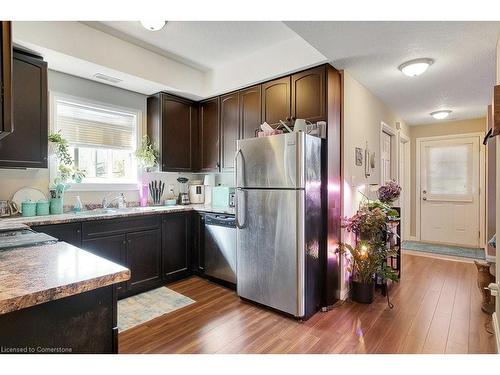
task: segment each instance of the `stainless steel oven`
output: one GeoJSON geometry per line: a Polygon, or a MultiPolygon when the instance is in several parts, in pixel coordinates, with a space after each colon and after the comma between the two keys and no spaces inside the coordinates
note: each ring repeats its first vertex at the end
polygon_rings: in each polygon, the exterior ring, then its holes
{"type": "Polygon", "coordinates": [[[204,233],[204,256],[205,274],[212,277],[236,284],[236,224],[235,217],[231,215],[219,214],[206,214],[204,220],[205,224],[204,233]]]}

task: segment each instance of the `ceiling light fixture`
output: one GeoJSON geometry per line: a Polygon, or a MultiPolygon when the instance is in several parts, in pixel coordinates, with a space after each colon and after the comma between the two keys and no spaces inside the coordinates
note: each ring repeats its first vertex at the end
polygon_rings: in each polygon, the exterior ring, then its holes
{"type": "Polygon", "coordinates": [[[144,28],[151,31],[158,31],[160,30],[165,26],[166,22],[167,21],[154,20],[152,20],[147,21],[139,21],[144,28]]]}
{"type": "Polygon", "coordinates": [[[407,76],[411,77],[415,77],[420,75],[424,73],[433,62],[433,60],[429,58],[420,58],[418,59],[410,60],[400,65],[398,68],[401,72],[407,76]]]}
{"type": "Polygon", "coordinates": [[[441,120],[447,118],[452,111],[450,110],[438,110],[440,111],[435,111],[430,113],[430,114],[434,119],[441,120]]]}

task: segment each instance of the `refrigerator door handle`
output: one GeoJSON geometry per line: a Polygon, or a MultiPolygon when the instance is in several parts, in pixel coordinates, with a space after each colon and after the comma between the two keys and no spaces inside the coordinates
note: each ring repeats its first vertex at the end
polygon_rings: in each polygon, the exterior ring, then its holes
{"type": "MultiPolygon", "coordinates": [[[[241,152],[241,148],[237,150],[234,157],[234,161],[235,179],[235,186],[237,187],[241,186],[238,183],[238,157],[241,152]]],[[[243,172],[243,170],[241,171],[243,172]]],[[[243,173],[241,174],[243,175],[243,173]]]]}
{"type": "Polygon", "coordinates": [[[235,207],[235,211],[236,227],[239,229],[243,229],[245,225],[245,203],[244,205],[245,200],[244,191],[240,188],[236,188],[235,193],[235,200],[236,202],[235,207]],[[240,220],[240,208],[244,215],[244,219],[242,223],[240,220]],[[239,200],[241,195],[238,193],[242,193],[243,197],[243,200],[239,200]],[[240,202],[244,202],[241,204],[241,208],[240,206],[240,202]]]}

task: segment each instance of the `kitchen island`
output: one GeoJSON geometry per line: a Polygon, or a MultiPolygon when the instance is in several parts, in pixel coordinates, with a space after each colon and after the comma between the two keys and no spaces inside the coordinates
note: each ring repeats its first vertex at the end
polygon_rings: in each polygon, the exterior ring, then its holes
{"type": "Polygon", "coordinates": [[[81,249],[63,242],[52,244],[12,249],[0,252],[0,353],[116,353],[118,348],[117,309],[116,284],[130,279],[130,271],[126,268],[81,249]]]}

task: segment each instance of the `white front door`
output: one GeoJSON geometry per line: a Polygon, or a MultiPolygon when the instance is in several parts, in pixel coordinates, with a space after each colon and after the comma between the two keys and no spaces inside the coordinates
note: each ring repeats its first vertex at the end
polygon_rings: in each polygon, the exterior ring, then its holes
{"type": "Polygon", "coordinates": [[[381,153],[381,185],[385,184],[392,179],[391,172],[391,143],[392,139],[391,135],[387,134],[386,132],[382,132],[381,153]]]}
{"type": "Polygon", "coordinates": [[[455,138],[420,141],[420,193],[416,196],[420,198],[420,233],[421,241],[446,243],[479,248],[479,168],[480,154],[478,137],[455,138]]]}

